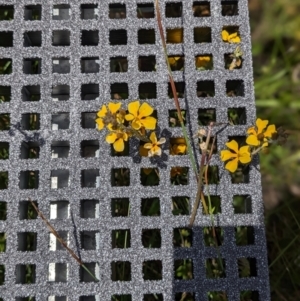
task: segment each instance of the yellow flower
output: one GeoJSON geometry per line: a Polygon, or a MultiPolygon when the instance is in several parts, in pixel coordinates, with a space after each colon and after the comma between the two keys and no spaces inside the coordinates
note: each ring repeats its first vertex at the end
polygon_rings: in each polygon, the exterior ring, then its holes
{"type": "Polygon", "coordinates": [[[128,141],[128,135],[124,132],[120,130],[109,133],[106,137],[106,142],[110,144],[113,144],[114,150],[117,152],[122,152],[124,149],[124,141],[128,141]]]}
{"type": "Polygon", "coordinates": [[[195,59],[196,68],[198,69],[199,68],[206,68],[210,62],[211,61],[211,57],[209,56],[197,56],[195,59]]]}
{"type": "Polygon", "coordinates": [[[110,130],[112,126],[112,125],[117,122],[122,123],[122,118],[121,120],[119,114],[117,114],[117,113],[121,107],[121,102],[117,103],[116,103],[109,102],[108,106],[108,110],[106,106],[107,105],[103,105],[101,109],[98,111],[97,116],[100,117],[96,119],[96,122],[99,130],[102,130],[106,125],[110,130]]]}
{"type": "Polygon", "coordinates": [[[268,120],[263,120],[259,118],[256,121],[256,126],[251,127],[247,130],[247,134],[249,135],[246,140],[246,144],[253,146],[260,146],[262,143],[262,147],[264,147],[268,146],[268,139],[266,138],[271,138],[273,134],[277,133],[275,126],[276,125],[271,125],[267,126],[269,122],[268,120]]]}
{"type": "Polygon", "coordinates": [[[162,151],[160,147],[158,146],[166,142],[166,139],[164,138],[160,138],[160,139],[158,142],[155,132],[152,132],[150,135],[150,137],[151,143],[146,143],[144,146],[145,149],[149,149],[148,153],[148,157],[151,157],[155,155],[160,156],[161,156],[162,151]]]}
{"type": "Polygon", "coordinates": [[[184,155],[186,153],[186,149],[187,149],[186,143],[184,138],[172,138],[170,142],[170,154],[173,155],[184,155]]]}
{"type": "Polygon", "coordinates": [[[233,43],[240,43],[241,40],[239,36],[238,37],[238,32],[237,32],[230,34],[226,30],[222,30],[222,38],[224,42],[233,43]]]}
{"type": "Polygon", "coordinates": [[[226,161],[228,161],[226,165],[225,164],[225,169],[226,169],[233,173],[237,170],[238,164],[240,162],[243,164],[249,163],[251,161],[251,157],[249,149],[249,146],[244,146],[239,149],[238,144],[235,140],[231,140],[230,142],[226,143],[226,146],[233,151],[226,150],[222,150],[221,153],[221,160],[225,162],[226,161]]]}
{"type": "Polygon", "coordinates": [[[129,103],[128,108],[129,114],[125,114],[125,119],[132,122],[131,125],[133,129],[138,130],[142,127],[146,128],[144,129],[154,130],[156,126],[156,119],[153,117],[149,116],[153,113],[153,109],[149,104],[145,103],[144,102],[141,106],[139,101],[137,101],[129,103]]]}

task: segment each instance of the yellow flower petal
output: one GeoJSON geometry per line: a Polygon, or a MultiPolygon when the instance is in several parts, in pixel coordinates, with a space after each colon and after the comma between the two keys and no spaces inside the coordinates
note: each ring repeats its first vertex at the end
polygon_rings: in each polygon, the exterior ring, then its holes
{"type": "Polygon", "coordinates": [[[153,113],[153,109],[148,103],[144,103],[140,106],[139,111],[138,118],[142,118],[150,115],[153,113]]]}
{"type": "Polygon", "coordinates": [[[249,163],[251,160],[251,156],[249,150],[249,146],[244,146],[240,148],[239,153],[239,161],[244,164],[249,163]]]}
{"type": "Polygon", "coordinates": [[[111,133],[109,133],[106,137],[106,142],[111,144],[115,142],[117,138],[117,134],[113,132],[111,133]]]}
{"type": "Polygon", "coordinates": [[[139,130],[141,128],[142,124],[139,120],[136,120],[132,121],[132,125],[131,123],[132,128],[136,129],[134,130],[139,130]]]}
{"type": "Polygon", "coordinates": [[[121,139],[117,139],[113,145],[115,151],[120,152],[122,152],[124,149],[124,140],[120,138],[121,139]]]}
{"type": "Polygon", "coordinates": [[[126,114],[125,117],[126,120],[129,121],[133,120],[135,117],[131,114],[126,114]]]}
{"type": "Polygon", "coordinates": [[[157,146],[154,146],[152,150],[154,154],[154,155],[161,156],[162,151],[161,148],[156,145],[157,146]]]}
{"type": "Polygon", "coordinates": [[[235,36],[237,37],[231,38],[230,37],[229,42],[232,43],[240,43],[241,40],[239,36],[235,36]]]}
{"type": "Polygon", "coordinates": [[[105,117],[106,113],[107,113],[107,109],[105,105],[103,105],[101,109],[98,111],[97,116],[100,117],[105,117]]]}
{"type": "Polygon", "coordinates": [[[222,30],[222,37],[223,41],[228,41],[229,34],[226,30],[222,30]]]}
{"type": "Polygon", "coordinates": [[[139,116],[138,115],[138,111],[140,106],[140,102],[139,101],[135,101],[128,104],[128,109],[129,113],[130,113],[135,117],[139,116]]]}
{"type": "Polygon", "coordinates": [[[149,137],[152,143],[152,144],[156,144],[157,142],[157,138],[155,132],[151,132],[150,137],[149,137]]]}
{"type": "Polygon", "coordinates": [[[178,144],[180,145],[176,145],[175,148],[174,153],[176,154],[181,154],[179,153],[184,154],[185,154],[187,147],[185,144],[178,144]]]}
{"type": "Polygon", "coordinates": [[[257,130],[257,134],[263,133],[261,132],[265,129],[269,122],[268,120],[263,120],[259,118],[258,118],[256,122],[257,130]]]}
{"type": "Polygon", "coordinates": [[[115,114],[120,108],[121,106],[121,102],[117,103],[116,103],[109,102],[108,106],[108,110],[109,109],[111,113],[115,114]]]}
{"type": "Polygon", "coordinates": [[[233,158],[237,157],[237,154],[235,154],[228,150],[222,150],[221,153],[221,159],[222,161],[226,161],[233,158]]]}
{"type": "Polygon", "coordinates": [[[233,173],[237,170],[238,164],[238,158],[236,158],[230,161],[225,165],[225,169],[226,169],[231,172],[233,173]]]}
{"type": "Polygon", "coordinates": [[[265,132],[264,131],[264,136],[267,137],[271,138],[272,136],[272,134],[276,133],[276,129],[275,125],[269,125],[265,132]]]}
{"type": "Polygon", "coordinates": [[[237,155],[238,151],[238,143],[234,140],[229,141],[231,142],[226,143],[226,145],[229,149],[233,150],[237,155]]]}
{"type": "Polygon", "coordinates": [[[257,134],[255,128],[256,127],[251,127],[247,130],[247,134],[251,134],[256,135],[257,134]]]}
{"type": "Polygon", "coordinates": [[[153,117],[147,117],[143,119],[139,122],[146,128],[144,129],[154,130],[156,126],[156,122],[157,120],[153,117]]]}
{"type": "Polygon", "coordinates": [[[237,32],[230,34],[228,38],[228,40],[230,40],[236,37],[237,37],[237,32]]]}
{"type": "Polygon", "coordinates": [[[157,145],[160,145],[165,143],[166,141],[167,140],[163,137],[161,138],[159,139],[161,140],[157,141],[157,145]]]}
{"type": "Polygon", "coordinates": [[[145,143],[143,147],[146,149],[151,149],[152,147],[152,143],[145,143]]]}
{"type": "Polygon", "coordinates": [[[104,123],[102,118],[97,118],[96,121],[98,129],[98,130],[102,130],[104,127],[104,123]]]}
{"type": "Polygon", "coordinates": [[[246,142],[248,145],[255,146],[259,146],[260,144],[260,142],[255,135],[251,135],[247,137],[246,142]]]}

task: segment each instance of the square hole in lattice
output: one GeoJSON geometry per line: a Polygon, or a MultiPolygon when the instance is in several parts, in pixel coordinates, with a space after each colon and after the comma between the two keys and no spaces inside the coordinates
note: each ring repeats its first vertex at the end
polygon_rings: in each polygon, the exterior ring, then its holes
{"type": "Polygon", "coordinates": [[[175,44],[183,43],[184,33],[183,28],[174,28],[168,29],[167,27],[166,32],[166,43],[175,44]]]}
{"type": "Polygon", "coordinates": [[[138,32],[138,44],[155,44],[155,30],[153,29],[139,29],[138,32]]]}
{"type": "Polygon", "coordinates": [[[24,31],[23,38],[24,38],[23,45],[25,47],[41,47],[42,45],[42,32],[40,31],[26,31],[25,33],[24,31]]]}
{"type": "Polygon", "coordinates": [[[99,187],[99,181],[100,179],[99,174],[99,170],[97,169],[89,169],[85,170],[82,170],[81,173],[81,187],[90,188],[94,188],[99,187]]]}
{"type": "Polygon", "coordinates": [[[231,125],[245,125],[247,120],[246,119],[246,108],[242,107],[244,108],[228,108],[227,112],[228,120],[231,125]]]}
{"type": "Polygon", "coordinates": [[[5,189],[9,188],[8,187],[8,171],[0,171],[0,190],[5,189]]]}
{"type": "Polygon", "coordinates": [[[111,201],[111,213],[113,217],[125,217],[129,216],[130,212],[130,205],[129,198],[112,198],[111,201]]]}
{"type": "Polygon", "coordinates": [[[222,13],[221,11],[222,16],[231,16],[238,15],[238,1],[236,0],[232,0],[228,1],[221,1],[222,9],[222,13]]]}
{"type": "Polygon", "coordinates": [[[217,258],[210,258],[205,260],[206,276],[208,278],[224,278],[226,277],[225,268],[225,260],[219,257],[215,257],[217,258]]]}
{"type": "Polygon", "coordinates": [[[0,142],[0,160],[10,159],[9,158],[9,143],[7,142],[0,142]]]}
{"type": "Polygon", "coordinates": [[[154,4],[152,3],[139,3],[141,4],[137,4],[137,17],[140,18],[154,18],[155,14],[154,13],[154,4]]]}
{"type": "Polygon", "coordinates": [[[214,97],[215,95],[215,86],[214,81],[206,80],[202,81],[198,81],[197,84],[197,96],[200,97],[214,97]]]}
{"type": "MultiPolygon", "coordinates": [[[[183,82],[175,82],[175,86],[178,99],[179,98],[184,98],[185,94],[185,83],[183,82]]],[[[171,85],[172,84],[168,83],[168,94],[169,98],[174,98],[174,96],[171,85]]]]}
{"type": "Polygon", "coordinates": [[[70,218],[70,206],[69,201],[63,200],[59,200],[57,201],[51,201],[50,204],[50,219],[66,219],[70,218]]]}
{"type": "Polygon", "coordinates": [[[237,226],[239,227],[235,227],[235,237],[236,245],[240,246],[253,245],[255,241],[255,234],[254,227],[252,226],[237,226]]]}
{"type": "MultiPolygon", "coordinates": [[[[169,126],[172,127],[179,127],[181,126],[180,121],[179,119],[177,110],[169,110],[169,126]]],[[[181,108],[181,113],[183,120],[184,125],[186,125],[186,110],[182,110],[181,108]]]]}
{"type": "MultiPolygon", "coordinates": [[[[65,250],[65,246],[61,243],[53,233],[49,233],[49,250],[52,251],[58,251],[65,250]]],[[[58,236],[63,240],[66,246],[69,246],[69,235],[68,231],[56,231],[58,236]]]]}
{"type": "Polygon", "coordinates": [[[111,170],[111,185],[114,186],[129,186],[130,184],[130,169],[126,168],[117,168],[111,170]]]}
{"type": "Polygon", "coordinates": [[[50,181],[52,190],[53,189],[57,189],[69,187],[69,170],[65,169],[59,169],[57,170],[52,170],[51,173],[51,179],[50,181]]]}
{"type": "Polygon", "coordinates": [[[175,215],[189,215],[190,213],[190,198],[186,196],[175,196],[177,197],[172,197],[172,214],[175,215]]]}
{"type": "Polygon", "coordinates": [[[188,176],[189,168],[187,167],[171,167],[170,174],[170,180],[172,185],[188,185],[188,176]]]}
{"type": "Polygon", "coordinates": [[[126,5],[121,3],[115,3],[113,4],[109,4],[109,18],[114,19],[125,19],[126,17],[126,5]]]}
{"type": "Polygon", "coordinates": [[[53,5],[52,16],[52,20],[69,20],[70,18],[71,13],[70,6],[69,4],[56,4],[58,5],[53,5]]]}
{"type": "MultiPolygon", "coordinates": [[[[20,220],[27,220],[36,219],[38,215],[35,209],[31,203],[30,201],[21,201],[19,204],[19,216],[20,220]]],[[[33,202],[37,208],[38,206],[38,205],[36,201],[33,201],[33,202]]]]}
{"type": "Polygon", "coordinates": [[[100,233],[97,231],[81,231],[80,236],[81,244],[81,248],[85,250],[99,250],[100,248],[100,233]]]}
{"type": "Polygon", "coordinates": [[[210,43],[212,42],[211,33],[211,28],[207,27],[195,27],[194,30],[194,42],[197,43],[210,43]]]}
{"type": "Polygon", "coordinates": [[[3,285],[5,281],[5,267],[4,265],[0,265],[0,285],[3,285]]]}
{"type": "Polygon", "coordinates": [[[0,253],[3,252],[7,251],[6,250],[6,233],[0,233],[0,253]]]}
{"type": "Polygon", "coordinates": [[[222,31],[222,38],[223,42],[228,43],[240,43],[241,41],[239,29],[239,26],[223,26],[222,31]]]}
{"type": "Polygon", "coordinates": [[[15,269],[16,275],[16,283],[19,284],[31,284],[35,283],[36,279],[36,265],[32,264],[20,264],[16,265],[16,271],[15,269]]]}
{"type": "Polygon", "coordinates": [[[83,218],[99,218],[100,214],[99,209],[99,200],[91,199],[80,200],[80,217],[83,218]]]}
{"type": "Polygon", "coordinates": [[[140,177],[141,183],[143,186],[155,186],[159,185],[160,180],[159,173],[159,169],[157,168],[142,168],[140,173],[140,177]]]}
{"type": "Polygon", "coordinates": [[[161,301],[165,300],[163,298],[163,294],[145,294],[143,297],[143,301],[161,301]]]}
{"type": "Polygon", "coordinates": [[[22,114],[21,121],[21,123],[22,129],[27,130],[39,130],[40,128],[40,114],[36,113],[25,113],[27,114],[22,114]]]}
{"type": "Polygon", "coordinates": [[[191,259],[178,259],[174,260],[174,275],[175,279],[186,280],[192,279],[194,278],[193,273],[193,260],[191,259]]]}
{"type": "MultiPolygon", "coordinates": [[[[86,296],[81,296],[79,297],[79,301],[98,301],[98,297],[97,297],[94,295],[90,295],[86,296]]],[[[113,300],[111,301],[115,301],[117,300],[113,300]]],[[[123,301],[122,299],[121,301],[123,301]]]]}
{"type": "Polygon", "coordinates": [[[23,141],[21,145],[20,156],[21,159],[35,159],[39,158],[40,151],[40,147],[38,142],[31,142],[33,141],[25,142],[23,141]]]}
{"type": "Polygon", "coordinates": [[[53,30],[52,35],[52,45],[55,46],[70,46],[70,36],[71,34],[69,30],[53,30]]]}
{"type": "Polygon", "coordinates": [[[261,299],[259,297],[259,292],[257,291],[241,291],[240,294],[240,299],[238,300],[243,301],[260,301],[261,299]]]}
{"type": "Polygon", "coordinates": [[[110,45],[127,45],[127,31],[124,29],[119,29],[115,30],[110,30],[109,35],[109,39],[110,45]]]}
{"type": "Polygon", "coordinates": [[[69,129],[70,120],[69,113],[63,112],[60,112],[53,114],[51,120],[51,126],[52,130],[62,130],[69,129]]]}
{"type": "Polygon", "coordinates": [[[22,95],[22,101],[40,101],[41,98],[40,85],[32,85],[28,86],[23,86],[21,91],[22,95]]]}
{"type": "Polygon", "coordinates": [[[12,5],[0,5],[0,21],[4,21],[5,20],[9,21],[13,19],[14,17],[14,6],[12,5]]]}
{"type": "Polygon", "coordinates": [[[118,57],[111,57],[110,60],[110,72],[127,72],[128,70],[128,61],[127,57],[124,57],[120,56],[118,57]]]}
{"type": "Polygon", "coordinates": [[[97,30],[82,30],[81,33],[81,45],[84,46],[97,46],[99,43],[99,31],[97,30]]]}
{"type": "Polygon", "coordinates": [[[195,56],[195,66],[198,71],[212,70],[213,68],[213,56],[210,54],[203,54],[195,56]]]}
{"type": "Polygon", "coordinates": [[[96,100],[99,96],[99,84],[90,83],[88,84],[82,84],[81,87],[81,99],[84,100],[96,100]]]}
{"type": "MultiPolygon", "coordinates": [[[[210,202],[208,196],[205,195],[205,199],[206,205],[208,207],[204,208],[203,206],[202,210],[203,214],[216,214],[221,213],[221,200],[220,196],[216,196],[212,195],[210,197],[210,202]],[[209,209],[208,206],[209,202],[211,205],[211,208],[214,208],[213,213],[209,213],[209,209]]],[[[213,184],[215,183],[209,182],[209,184],[213,184]]]]}
{"type": "Polygon", "coordinates": [[[197,1],[193,2],[193,11],[194,17],[210,17],[211,15],[210,2],[206,1],[197,1]]]}
{"type": "Polygon", "coordinates": [[[12,59],[8,58],[1,58],[0,61],[0,75],[11,74],[12,72],[12,59]]]}
{"type": "Polygon", "coordinates": [[[180,292],[175,294],[175,301],[182,301],[184,300],[189,301],[193,301],[197,300],[195,298],[195,294],[191,292],[180,292]]]}
{"type": "Polygon", "coordinates": [[[0,34],[0,47],[13,47],[13,32],[11,31],[1,31],[0,34]]]}
{"type": "Polygon", "coordinates": [[[52,61],[52,73],[54,73],[65,74],[70,73],[70,59],[65,57],[60,57],[58,58],[53,58],[52,61]]]}
{"type": "Polygon", "coordinates": [[[237,260],[238,268],[239,278],[254,277],[258,276],[257,275],[256,259],[254,258],[238,258],[237,260]]]}
{"type": "Polygon", "coordinates": [[[144,198],[142,199],[141,200],[141,215],[144,216],[160,216],[160,202],[159,198],[144,198]]]}
{"type": "Polygon", "coordinates": [[[99,64],[99,57],[82,57],[81,60],[81,73],[98,73],[100,69],[99,64]]]}
{"type": "Polygon", "coordinates": [[[6,102],[10,102],[11,98],[11,86],[4,86],[0,85],[0,103],[6,102]]]}
{"type": "Polygon", "coordinates": [[[229,98],[230,97],[244,96],[244,84],[243,80],[230,80],[226,81],[226,94],[229,98]]]}
{"type": "Polygon", "coordinates": [[[111,262],[111,272],[112,270],[111,279],[113,281],[131,281],[131,262],[127,261],[117,261],[115,262],[111,262]]]}
{"type": "Polygon", "coordinates": [[[170,55],[172,56],[168,56],[168,61],[170,65],[171,70],[174,71],[183,71],[184,69],[184,56],[182,55],[170,55]]]}
{"type": "Polygon", "coordinates": [[[166,3],[165,13],[167,18],[173,18],[182,17],[182,3],[180,2],[168,2],[170,3],[166,3]]]}
{"type": "Polygon", "coordinates": [[[159,229],[143,229],[142,232],[142,243],[144,248],[161,248],[161,230],[159,229]]]}
{"type": "Polygon", "coordinates": [[[81,156],[86,158],[91,157],[99,157],[99,140],[82,140],[80,146],[81,144],[81,156]]]}
{"type": "Polygon", "coordinates": [[[142,99],[153,99],[157,98],[157,92],[156,83],[147,82],[145,83],[140,83],[139,86],[138,90],[139,94],[139,98],[142,99]]]}
{"type": "Polygon", "coordinates": [[[188,228],[174,228],[173,233],[173,245],[174,247],[191,248],[192,246],[193,234],[192,229],[188,228]]]}
{"type": "Polygon", "coordinates": [[[132,301],[132,299],[131,295],[127,294],[122,294],[124,295],[112,295],[111,300],[112,301],[132,301]]]}
{"type": "Polygon", "coordinates": [[[204,245],[207,246],[213,247],[217,247],[222,245],[224,241],[224,232],[222,228],[220,227],[204,227],[203,229],[203,233],[204,245]]]}
{"type": "Polygon", "coordinates": [[[24,74],[41,74],[41,65],[42,61],[41,58],[27,58],[23,60],[23,70],[24,74]]]}
{"type": "Polygon", "coordinates": [[[53,101],[64,101],[69,100],[70,96],[70,86],[65,84],[60,84],[52,86],[52,91],[51,96],[53,101]]]}
{"type": "Polygon", "coordinates": [[[252,213],[252,200],[250,195],[234,195],[233,197],[233,201],[234,213],[236,214],[241,213],[243,214],[252,213]]]}
{"type": "Polygon", "coordinates": [[[52,141],[51,146],[51,158],[66,158],[69,156],[70,146],[70,142],[68,141],[52,141]]]}
{"type": "Polygon", "coordinates": [[[153,54],[153,56],[139,56],[138,61],[138,63],[139,71],[146,72],[152,71],[156,71],[156,58],[153,54]]]}
{"type": "Polygon", "coordinates": [[[187,147],[185,138],[181,137],[177,138],[170,138],[170,145],[169,149],[170,155],[174,156],[177,155],[185,155],[187,152],[187,147]]]}
{"type": "Polygon", "coordinates": [[[225,291],[211,291],[207,293],[208,301],[214,301],[218,300],[223,301],[228,301],[227,295],[225,291]]]}
{"type": "Polygon", "coordinates": [[[131,240],[130,229],[116,229],[118,230],[113,230],[111,234],[112,242],[112,248],[130,248],[131,246],[131,240]]]}
{"type": "Polygon", "coordinates": [[[224,54],[224,65],[225,69],[233,70],[236,69],[241,69],[243,65],[243,60],[242,56],[243,54],[241,50],[237,47],[233,52],[234,53],[228,53],[224,54]]]}
{"type": "Polygon", "coordinates": [[[111,99],[118,99],[116,100],[124,99],[128,99],[129,94],[128,89],[128,84],[126,83],[115,83],[110,85],[111,95],[111,99]]]}
{"type": "Polygon", "coordinates": [[[162,261],[158,260],[151,260],[147,261],[144,261],[143,264],[143,279],[146,280],[162,280],[162,261]]]}
{"type": "Polygon", "coordinates": [[[0,220],[6,220],[7,216],[7,203],[2,201],[0,201],[0,220]]]}
{"type": "Polygon", "coordinates": [[[53,282],[67,282],[68,280],[68,264],[66,263],[49,263],[48,268],[48,281],[53,282]]]}
{"type": "Polygon", "coordinates": [[[18,238],[18,251],[36,251],[37,247],[37,233],[33,232],[22,232],[17,234],[18,238]]]}
{"type": "Polygon", "coordinates": [[[96,127],[95,118],[96,120],[96,112],[82,112],[81,115],[81,124],[82,128],[87,129],[95,129],[96,127]]]}
{"type": "Polygon", "coordinates": [[[27,171],[22,171],[20,172],[19,183],[19,188],[22,189],[38,189],[39,179],[39,172],[37,169],[36,171],[32,170],[25,170],[27,171]]]}
{"type": "Polygon", "coordinates": [[[90,19],[97,19],[98,15],[99,17],[99,12],[98,5],[96,4],[81,4],[81,19],[87,20],[90,19]]]}
{"type": "Polygon", "coordinates": [[[92,274],[95,275],[98,279],[99,277],[99,264],[95,262],[91,262],[87,263],[84,262],[85,267],[92,273],[91,274],[89,273],[81,266],[80,267],[80,282],[94,282],[98,281],[91,275],[92,274]]]}
{"type": "Polygon", "coordinates": [[[24,11],[24,19],[32,21],[41,20],[42,8],[42,6],[40,5],[26,5],[24,11]]]}

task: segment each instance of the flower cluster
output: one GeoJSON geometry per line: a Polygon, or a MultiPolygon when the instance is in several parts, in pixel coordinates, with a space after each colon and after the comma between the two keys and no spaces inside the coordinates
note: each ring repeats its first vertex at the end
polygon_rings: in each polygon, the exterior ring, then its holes
{"type": "Polygon", "coordinates": [[[268,125],[269,121],[258,118],[256,121],[256,125],[251,127],[247,131],[246,145],[239,148],[238,143],[234,140],[232,140],[226,144],[229,150],[221,150],[221,161],[227,162],[224,168],[233,173],[237,170],[239,163],[243,164],[247,164],[251,162],[252,157],[266,147],[275,142],[280,143],[287,138],[287,134],[283,130],[277,131],[275,125],[268,125]]]}
{"type": "Polygon", "coordinates": [[[126,141],[131,137],[135,137],[145,142],[144,148],[148,150],[148,156],[161,155],[161,148],[158,146],[166,142],[165,138],[157,139],[155,132],[147,133],[147,130],[155,130],[157,121],[152,115],[154,110],[149,104],[145,102],[141,104],[140,101],[136,100],[128,104],[127,110],[123,109],[121,102],[116,103],[110,102],[106,105],[103,105],[101,109],[98,111],[97,116],[96,123],[99,130],[106,128],[109,132],[106,138],[106,142],[113,145],[113,147],[116,152],[120,152],[124,151],[126,141]]]}
{"type": "Polygon", "coordinates": [[[224,42],[233,43],[240,43],[241,41],[240,36],[239,38],[238,32],[235,32],[231,34],[226,30],[222,30],[222,38],[224,42]]]}

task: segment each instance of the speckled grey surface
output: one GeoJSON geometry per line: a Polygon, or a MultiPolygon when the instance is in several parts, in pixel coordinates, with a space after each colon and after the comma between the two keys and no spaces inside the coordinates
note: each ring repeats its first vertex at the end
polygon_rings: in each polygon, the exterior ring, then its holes
{"type": "MultiPolygon", "coordinates": [[[[207,300],[207,291],[226,291],[229,301],[239,301],[241,291],[258,291],[260,301],[269,301],[269,285],[260,173],[258,164],[251,165],[249,183],[232,185],[230,176],[216,154],[210,163],[219,167],[220,185],[210,185],[210,194],[221,196],[221,212],[216,218],[217,225],[224,228],[224,244],[220,247],[221,257],[225,259],[226,277],[219,279],[206,279],[205,258],[218,257],[215,249],[204,245],[201,227],[210,225],[210,219],[199,210],[193,230],[193,244],[190,249],[173,248],[172,237],[174,228],[187,227],[189,216],[173,216],[171,206],[171,196],[189,196],[193,201],[196,194],[196,184],[191,168],[188,186],[172,186],[169,179],[171,166],[190,166],[187,156],[169,156],[168,150],[163,150],[168,160],[159,165],[160,185],[153,187],[143,187],[140,182],[140,167],[153,167],[158,163],[145,158],[138,162],[129,157],[110,157],[110,147],[103,142],[105,133],[92,128],[82,128],[81,116],[82,112],[95,112],[110,99],[110,83],[128,83],[129,97],[124,104],[139,97],[138,88],[140,83],[156,82],[157,99],[147,99],[158,111],[158,124],[161,129],[168,129],[175,137],[182,136],[179,128],[168,128],[168,110],[175,108],[173,101],[167,96],[168,77],[155,18],[139,20],[136,16],[136,3],[153,3],[153,0],[81,0],[0,0],[0,5],[15,5],[14,21],[0,21],[0,31],[13,31],[13,47],[7,48],[0,47],[0,58],[12,58],[13,74],[0,76],[1,86],[11,86],[11,101],[0,105],[0,114],[10,113],[11,131],[0,131],[0,141],[10,143],[10,160],[0,160],[0,170],[9,172],[8,189],[0,190],[0,200],[7,203],[8,212],[6,221],[0,221],[0,233],[7,233],[6,252],[0,253],[0,264],[5,266],[5,282],[0,288],[0,296],[5,300],[20,300],[16,297],[34,296],[37,301],[47,301],[49,296],[68,296],[59,300],[76,301],[81,296],[100,296],[95,299],[79,299],[110,301],[113,294],[131,294],[133,301],[142,301],[144,294],[163,294],[163,301],[175,300],[175,293],[187,291],[194,293],[197,301],[207,300]],[[100,248],[96,250],[79,250],[83,262],[98,262],[100,270],[100,283],[80,282],[79,265],[63,250],[49,251],[49,232],[40,219],[19,220],[19,203],[29,198],[36,200],[41,211],[49,218],[50,202],[57,200],[68,200],[70,205],[71,218],[51,220],[58,231],[69,231],[70,246],[76,249],[80,231],[98,231],[100,235],[100,248]],[[131,282],[111,282],[111,265],[112,261],[129,261],[131,265],[131,282]],[[174,280],[174,260],[180,258],[193,258],[193,280],[174,280]],[[163,274],[161,281],[144,281],[142,272],[143,260],[162,260],[163,274]],[[18,264],[36,264],[36,284],[16,284],[16,268],[18,264]],[[131,229],[131,247],[127,249],[112,249],[110,232],[114,229],[131,229]],[[37,232],[37,249],[33,252],[18,252],[17,232],[37,232]],[[69,270],[67,282],[48,282],[48,263],[68,263],[69,270]],[[254,226],[255,234],[254,245],[236,246],[234,226],[254,226]],[[100,217],[93,219],[82,219],[80,213],[80,200],[95,199],[100,202],[100,217]],[[161,248],[149,249],[142,247],[141,230],[152,229],[161,229],[161,248]],[[111,187],[110,180],[111,168],[130,168],[130,187],[111,187]],[[252,195],[252,214],[234,214],[232,200],[234,195],[252,195]],[[161,215],[156,217],[141,216],[141,198],[159,197],[161,215]],[[111,198],[130,198],[130,215],[126,217],[111,217],[111,198]],[[256,258],[256,277],[239,278],[237,258],[256,258]],[[20,171],[39,170],[38,189],[19,189],[20,171]],[[20,159],[21,142],[26,140],[37,141],[40,145],[40,159],[20,159]],[[40,129],[36,133],[18,128],[23,113],[40,113],[40,129]],[[84,158],[80,156],[80,144],[82,140],[98,140],[100,145],[100,157],[84,158]],[[69,170],[69,187],[51,190],[51,171],[62,169],[69,170]],[[81,188],[81,172],[86,169],[99,170],[100,186],[96,188],[81,188]],[[138,55],[156,55],[157,72],[138,72],[138,55]],[[110,73],[109,57],[125,55],[128,59],[128,73],[110,73]],[[41,100],[37,102],[22,102],[21,92],[22,86],[40,85],[41,100]],[[69,141],[70,149],[68,158],[51,158],[51,141],[69,141]],[[24,31],[42,31],[42,47],[23,47],[23,35],[24,31]],[[127,29],[128,45],[109,46],[109,33],[111,29],[127,29]],[[23,58],[41,58],[41,74],[34,75],[23,74],[23,58]],[[155,28],[155,45],[138,45],[137,33],[139,28],[155,28]],[[70,99],[66,101],[52,101],[51,88],[57,84],[70,85],[70,99]],[[42,19],[38,21],[24,21],[24,5],[42,4],[42,19]],[[99,84],[99,99],[81,101],[81,85],[89,83],[99,84]],[[93,3],[98,5],[99,18],[90,20],[81,20],[80,7],[81,3],[93,3]],[[69,129],[52,131],[52,115],[60,112],[69,113],[69,129]],[[70,30],[70,46],[52,46],[52,30],[70,30]],[[99,46],[81,46],[81,30],[99,30],[99,46]],[[99,73],[81,73],[81,57],[99,57],[99,73]],[[71,15],[69,20],[52,20],[52,10],[54,4],[70,4],[71,15]],[[109,19],[109,3],[125,3],[127,19],[109,19]],[[70,72],[65,74],[52,73],[52,60],[56,58],[69,58],[70,72]]],[[[189,106],[189,120],[193,134],[197,129],[197,112],[199,108],[215,108],[217,123],[227,123],[227,108],[246,107],[246,125],[214,127],[214,132],[223,129],[218,135],[218,151],[223,148],[229,136],[243,135],[246,128],[256,120],[254,99],[250,33],[247,0],[238,0],[238,15],[222,17],[220,0],[210,0],[211,17],[195,18],[192,12],[193,0],[183,0],[183,18],[165,18],[165,3],[172,1],[159,0],[164,25],[168,28],[184,27],[184,43],[167,45],[169,54],[185,55],[185,70],[174,72],[174,81],[185,81],[187,90],[186,99],[180,99],[182,110],[189,106]],[[222,42],[221,36],[222,26],[239,25],[244,60],[242,69],[230,71],[224,68],[224,54],[233,52],[237,45],[222,42]],[[194,68],[194,56],[201,53],[213,55],[214,70],[199,72],[194,68]],[[198,80],[213,80],[215,85],[215,97],[197,98],[196,89],[198,80]],[[226,81],[232,79],[244,80],[244,97],[226,97],[226,81]],[[211,27],[212,43],[194,44],[193,27],[211,27]]]]}

